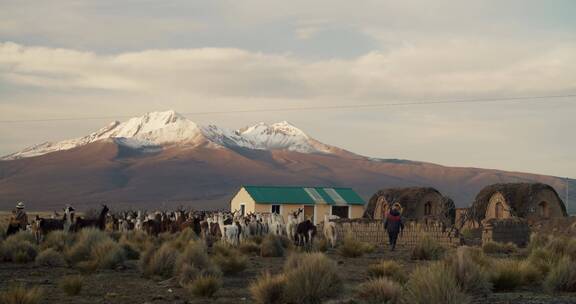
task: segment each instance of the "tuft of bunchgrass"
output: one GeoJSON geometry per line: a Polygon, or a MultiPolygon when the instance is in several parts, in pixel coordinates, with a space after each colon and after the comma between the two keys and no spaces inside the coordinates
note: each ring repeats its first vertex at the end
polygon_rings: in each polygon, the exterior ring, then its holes
{"type": "Polygon", "coordinates": [[[74,265],[81,262],[87,262],[91,260],[92,252],[98,243],[111,240],[107,233],[97,229],[91,228],[80,230],[80,232],[77,235],[76,240],[72,246],[65,251],[66,256],[70,263],[74,265]]]}
{"type": "Polygon", "coordinates": [[[66,276],[61,279],[58,284],[61,289],[63,290],[66,295],[71,296],[77,295],[80,294],[84,284],[84,279],[82,276],[78,275],[73,275],[69,276],[66,276]]]}
{"type": "Polygon", "coordinates": [[[34,261],[38,251],[38,247],[35,243],[33,236],[27,232],[17,232],[19,233],[10,236],[0,244],[0,261],[12,262],[19,263],[26,263],[34,261]]]}
{"type": "Polygon", "coordinates": [[[282,240],[280,237],[270,234],[263,238],[260,247],[260,253],[262,257],[280,257],[284,256],[284,248],[282,240]]]}
{"type": "Polygon", "coordinates": [[[268,272],[264,272],[261,276],[258,277],[255,281],[251,283],[249,289],[253,299],[256,303],[261,304],[277,304],[284,303],[284,290],[286,283],[286,278],[284,274],[272,275],[268,272]]]}
{"type": "Polygon", "coordinates": [[[35,304],[39,303],[42,299],[43,293],[42,289],[36,287],[28,288],[21,284],[17,284],[9,287],[7,290],[0,292],[0,303],[5,304],[35,304]]]}
{"type": "Polygon", "coordinates": [[[359,285],[356,291],[356,297],[364,303],[377,304],[383,303],[384,304],[393,304],[400,303],[401,293],[402,295],[402,287],[398,283],[388,279],[389,278],[381,277],[380,278],[372,279],[359,285]]]}
{"type": "Polygon", "coordinates": [[[54,267],[66,267],[67,265],[66,259],[62,253],[51,248],[50,248],[41,252],[35,259],[35,263],[37,266],[54,267]]]}
{"type": "Polygon", "coordinates": [[[337,251],[341,256],[349,258],[353,258],[360,257],[366,253],[373,252],[375,248],[369,244],[354,239],[351,235],[346,235],[341,245],[337,249],[337,251]]]}
{"type": "Polygon", "coordinates": [[[437,260],[443,257],[444,253],[446,252],[446,248],[429,236],[425,236],[412,248],[411,259],[416,260],[437,260]]]}
{"type": "Polygon", "coordinates": [[[550,270],[545,279],[543,285],[545,290],[549,292],[576,292],[576,262],[566,256],[561,258],[557,265],[550,270]]]}
{"type": "Polygon", "coordinates": [[[507,259],[502,260],[495,260],[492,265],[491,270],[490,279],[493,285],[493,290],[498,292],[503,291],[510,291],[514,290],[519,287],[524,283],[524,278],[520,266],[520,261],[507,259]]]}
{"type": "Polygon", "coordinates": [[[49,248],[63,253],[66,248],[71,246],[74,242],[74,234],[60,230],[56,230],[58,231],[53,231],[47,234],[40,246],[41,250],[49,249],[49,248]]]}
{"type": "Polygon", "coordinates": [[[335,262],[330,259],[322,253],[307,253],[303,254],[294,254],[289,256],[284,266],[284,273],[286,277],[286,283],[284,297],[287,302],[292,303],[320,303],[326,299],[336,297],[342,292],[343,284],[339,274],[339,270],[335,262]]]}
{"type": "Polygon", "coordinates": [[[220,277],[212,275],[202,275],[197,278],[189,284],[185,286],[185,289],[193,295],[193,296],[200,297],[210,298],[219,290],[222,285],[222,280],[220,277]]]}
{"type": "Polygon", "coordinates": [[[214,255],[212,259],[215,263],[221,269],[224,274],[236,274],[245,270],[249,259],[238,250],[234,248],[229,245],[223,244],[216,244],[214,247],[214,255]]]}
{"type": "Polygon", "coordinates": [[[256,255],[260,253],[260,246],[259,244],[253,241],[250,240],[243,242],[240,244],[238,248],[242,253],[247,254],[256,254],[256,255]]]}
{"type": "Polygon", "coordinates": [[[395,261],[387,260],[383,260],[376,264],[372,264],[368,266],[368,275],[373,278],[382,278],[382,277],[390,279],[394,281],[402,284],[407,281],[407,276],[402,266],[395,261]]]}
{"type": "Polygon", "coordinates": [[[482,248],[484,253],[489,254],[510,254],[518,251],[518,249],[516,245],[512,243],[503,243],[490,241],[483,244],[482,248]]]}
{"type": "Polygon", "coordinates": [[[405,303],[418,304],[466,304],[471,302],[470,297],[463,292],[459,286],[451,268],[444,263],[436,262],[428,266],[421,266],[412,272],[406,285],[406,292],[403,298],[405,303]]]}
{"type": "Polygon", "coordinates": [[[141,255],[139,262],[140,269],[145,277],[154,277],[169,278],[173,276],[174,268],[178,257],[178,253],[169,243],[165,243],[158,248],[150,248],[141,255]]]}
{"type": "Polygon", "coordinates": [[[449,257],[446,261],[451,267],[454,273],[454,276],[458,284],[463,291],[474,296],[483,296],[487,295],[491,292],[492,286],[490,279],[490,274],[482,264],[484,261],[483,252],[479,253],[471,247],[463,246],[457,249],[454,255],[449,257]]]}
{"type": "Polygon", "coordinates": [[[191,241],[186,247],[182,253],[177,257],[174,268],[174,275],[178,277],[179,282],[181,286],[186,286],[199,277],[204,276],[209,276],[220,277],[222,274],[218,266],[212,261],[208,255],[206,245],[200,241],[191,241]]]}
{"type": "Polygon", "coordinates": [[[108,239],[98,243],[93,247],[91,252],[90,261],[94,264],[96,269],[112,269],[123,264],[126,258],[123,248],[119,244],[112,240],[108,239]]]}

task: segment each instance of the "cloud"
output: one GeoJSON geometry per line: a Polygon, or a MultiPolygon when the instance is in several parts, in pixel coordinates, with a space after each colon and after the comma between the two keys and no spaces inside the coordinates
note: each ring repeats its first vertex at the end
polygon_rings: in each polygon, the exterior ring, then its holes
{"type": "Polygon", "coordinates": [[[339,59],[308,61],[286,54],[267,54],[231,48],[171,49],[119,53],[112,56],[60,48],[32,47],[9,42],[0,44],[0,76],[3,82],[13,85],[60,89],[92,89],[163,94],[167,95],[176,92],[192,96],[309,99],[343,99],[361,101],[389,98],[431,98],[455,96],[543,94],[576,91],[576,44],[553,45],[546,49],[524,49],[525,46],[501,43],[496,46],[488,42],[451,41],[395,48],[389,51],[375,51],[349,60],[339,59]]]}

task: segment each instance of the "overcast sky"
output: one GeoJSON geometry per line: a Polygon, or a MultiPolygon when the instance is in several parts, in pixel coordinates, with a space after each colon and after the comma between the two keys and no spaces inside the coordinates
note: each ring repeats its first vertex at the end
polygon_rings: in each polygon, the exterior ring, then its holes
{"type": "MultiPolygon", "coordinates": [[[[194,112],[289,107],[362,104],[500,97],[576,94],[576,0],[415,1],[327,1],[213,0],[204,1],[142,0],[53,1],[1,0],[0,5],[0,120],[139,115],[149,111],[173,109],[179,112],[194,112]]],[[[198,123],[237,128],[258,122],[289,121],[320,141],[369,156],[427,161],[452,166],[471,166],[576,177],[576,101],[575,97],[527,103],[496,103],[429,105],[337,110],[188,116],[198,123]]],[[[37,143],[82,136],[109,123],[109,119],[101,120],[12,123],[0,123],[0,154],[4,155],[37,143]]]]}

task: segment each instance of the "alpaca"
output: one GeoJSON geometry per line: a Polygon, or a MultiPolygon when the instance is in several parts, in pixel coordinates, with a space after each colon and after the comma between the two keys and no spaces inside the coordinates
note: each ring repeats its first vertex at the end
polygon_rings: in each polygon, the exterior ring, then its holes
{"type": "Polygon", "coordinates": [[[227,242],[234,245],[237,245],[239,240],[239,229],[237,225],[235,223],[225,224],[224,217],[222,214],[218,214],[217,217],[219,228],[220,228],[223,239],[227,242]]]}
{"type": "Polygon", "coordinates": [[[289,214],[288,219],[288,221],[286,225],[286,232],[288,237],[291,241],[295,241],[296,237],[296,229],[298,224],[302,222],[303,222],[303,209],[301,208],[297,211],[289,214]],[[300,216],[302,213],[302,217],[300,216]]]}

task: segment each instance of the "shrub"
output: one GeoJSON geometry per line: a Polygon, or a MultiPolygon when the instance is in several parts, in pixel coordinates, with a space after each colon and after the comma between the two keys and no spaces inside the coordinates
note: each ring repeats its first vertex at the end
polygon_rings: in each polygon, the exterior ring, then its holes
{"type": "Polygon", "coordinates": [[[70,248],[65,251],[66,255],[71,264],[77,264],[77,263],[90,260],[92,251],[97,244],[104,241],[109,240],[111,241],[110,237],[104,232],[94,228],[90,228],[81,230],[78,234],[75,242],[70,248]]]}
{"type": "Polygon", "coordinates": [[[206,247],[202,242],[196,241],[189,243],[182,254],[177,257],[175,264],[174,272],[177,277],[181,286],[185,286],[199,277],[204,276],[208,276],[221,277],[221,271],[208,256],[206,247]]]}
{"type": "Polygon", "coordinates": [[[50,248],[60,252],[63,252],[66,248],[71,246],[74,242],[74,234],[69,233],[64,231],[59,230],[57,231],[53,231],[47,234],[40,246],[42,250],[48,249],[50,248]]]}
{"type": "Polygon", "coordinates": [[[192,295],[200,297],[211,297],[218,291],[222,284],[221,278],[217,276],[211,275],[202,275],[195,279],[193,282],[186,286],[186,288],[192,295]]]}
{"type": "Polygon", "coordinates": [[[517,251],[517,247],[515,244],[511,243],[503,243],[490,241],[483,244],[482,248],[484,253],[489,254],[508,254],[513,253],[517,251]]]}
{"type": "Polygon", "coordinates": [[[153,242],[149,236],[145,232],[141,231],[130,231],[122,234],[120,238],[119,243],[124,246],[128,245],[138,252],[143,252],[153,246],[153,242]]]}
{"type": "Polygon", "coordinates": [[[545,235],[540,233],[532,233],[530,236],[530,240],[528,245],[527,247],[529,251],[533,251],[533,250],[545,247],[548,243],[550,239],[549,235],[545,235]]]}
{"type": "Polygon", "coordinates": [[[329,246],[328,240],[324,238],[320,238],[315,242],[313,244],[313,249],[316,251],[322,252],[326,252],[328,250],[329,246]]]}
{"type": "Polygon", "coordinates": [[[351,235],[347,235],[344,239],[342,243],[338,248],[337,251],[341,256],[351,258],[359,257],[363,255],[369,247],[369,245],[355,239],[351,235]]]}
{"type": "Polygon", "coordinates": [[[265,237],[262,240],[260,248],[260,253],[262,257],[280,257],[284,256],[284,247],[281,238],[271,234],[270,234],[265,237]]]}
{"type": "Polygon", "coordinates": [[[294,254],[289,257],[284,266],[286,281],[285,292],[284,296],[286,301],[292,303],[319,303],[325,299],[338,296],[342,290],[343,284],[338,272],[337,264],[321,253],[308,253],[306,254],[294,254]]]}
{"type": "Polygon", "coordinates": [[[411,255],[412,260],[437,260],[441,258],[444,254],[446,250],[445,248],[429,236],[424,236],[416,245],[412,250],[411,255]]]}
{"type": "Polygon", "coordinates": [[[478,296],[479,295],[486,295],[490,293],[492,287],[489,274],[482,265],[475,262],[474,256],[479,260],[483,261],[483,259],[478,257],[476,251],[469,247],[460,247],[456,250],[456,254],[451,258],[448,261],[454,272],[454,276],[458,284],[463,291],[470,294],[478,296]]]}
{"type": "Polygon", "coordinates": [[[164,278],[168,278],[172,277],[174,271],[174,267],[176,263],[176,259],[178,258],[178,252],[171,247],[169,243],[164,243],[159,249],[151,248],[144,253],[140,258],[139,264],[142,272],[145,277],[158,276],[164,278]]]}
{"type": "Polygon", "coordinates": [[[567,256],[571,257],[572,259],[576,259],[576,240],[561,236],[551,237],[549,241],[545,248],[558,257],[567,256]]]}
{"type": "Polygon", "coordinates": [[[538,248],[533,249],[530,254],[526,260],[529,263],[540,272],[543,277],[554,267],[561,257],[555,254],[549,250],[544,248],[538,248]]]}
{"type": "Polygon", "coordinates": [[[42,296],[42,290],[37,287],[28,288],[22,285],[12,285],[5,291],[0,292],[0,303],[7,304],[36,304],[41,302],[42,296]]]}
{"type": "Polygon", "coordinates": [[[543,280],[544,274],[534,265],[528,260],[524,260],[520,262],[519,267],[521,273],[523,278],[523,283],[528,285],[533,284],[539,284],[543,280]]]}
{"type": "Polygon", "coordinates": [[[496,260],[492,266],[492,270],[490,275],[490,279],[493,285],[493,289],[496,291],[508,291],[513,290],[517,288],[522,285],[524,281],[520,267],[520,262],[515,260],[496,260]]]}
{"type": "Polygon", "coordinates": [[[543,285],[545,289],[550,292],[576,292],[576,262],[571,261],[569,257],[563,257],[553,269],[549,272],[544,281],[543,285]]]}
{"type": "Polygon", "coordinates": [[[140,252],[136,249],[130,244],[126,243],[122,243],[124,244],[120,244],[121,247],[124,252],[125,256],[126,259],[131,260],[138,260],[140,256],[140,252]]]}
{"type": "Polygon", "coordinates": [[[10,236],[4,241],[0,245],[0,261],[14,262],[19,263],[26,263],[34,261],[37,254],[37,247],[33,238],[32,237],[32,242],[28,236],[32,235],[26,232],[21,232],[10,236]]]}
{"type": "Polygon", "coordinates": [[[95,268],[102,269],[111,269],[123,264],[123,262],[126,260],[124,251],[121,246],[117,243],[110,239],[108,239],[103,241],[96,244],[93,248],[91,253],[90,260],[94,264],[95,268]]]}
{"type": "Polygon", "coordinates": [[[470,303],[470,298],[460,289],[451,269],[444,263],[437,262],[427,266],[422,266],[413,271],[410,276],[406,286],[405,302],[417,304],[461,304],[470,303]]]}
{"type": "Polygon", "coordinates": [[[198,236],[195,233],[191,228],[187,228],[176,234],[174,238],[171,242],[172,242],[172,246],[178,250],[184,250],[188,244],[189,243],[198,240],[198,236]]]}
{"type": "Polygon", "coordinates": [[[255,281],[251,283],[249,289],[253,299],[256,303],[261,304],[277,304],[284,303],[284,297],[283,299],[284,290],[286,283],[286,279],[285,275],[281,274],[272,276],[269,272],[265,272],[255,281]]]}
{"type": "Polygon", "coordinates": [[[59,282],[60,287],[66,294],[70,296],[77,295],[81,292],[84,282],[84,280],[82,276],[77,275],[73,275],[71,276],[66,276],[62,278],[59,282]]]}
{"type": "Polygon", "coordinates": [[[395,261],[382,261],[376,264],[369,265],[368,270],[368,276],[375,278],[380,278],[382,277],[387,278],[399,283],[405,283],[407,280],[407,276],[404,271],[403,267],[395,261]]]}
{"type": "Polygon", "coordinates": [[[253,242],[257,244],[258,245],[260,245],[263,239],[261,236],[250,236],[248,240],[253,242]]]}
{"type": "Polygon", "coordinates": [[[36,265],[40,266],[55,267],[66,267],[67,263],[62,253],[55,250],[55,249],[50,248],[43,251],[36,257],[35,261],[36,265]]]}
{"type": "Polygon", "coordinates": [[[238,248],[242,253],[247,254],[256,254],[260,253],[260,247],[256,242],[252,241],[248,241],[241,243],[238,248]]]}
{"type": "Polygon", "coordinates": [[[235,274],[243,271],[247,268],[248,258],[245,256],[238,250],[228,245],[224,246],[220,245],[215,247],[215,252],[213,257],[213,261],[219,266],[223,273],[228,274],[235,274]]]}
{"type": "Polygon", "coordinates": [[[8,228],[6,224],[1,222],[0,223],[0,242],[3,241],[6,237],[7,228],[8,228]]]}
{"type": "Polygon", "coordinates": [[[359,285],[356,292],[357,297],[361,300],[366,303],[387,303],[391,304],[400,302],[400,296],[402,291],[402,287],[397,283],[386,278],[382,277],[381,278],[373,279],[359,285]]]}

